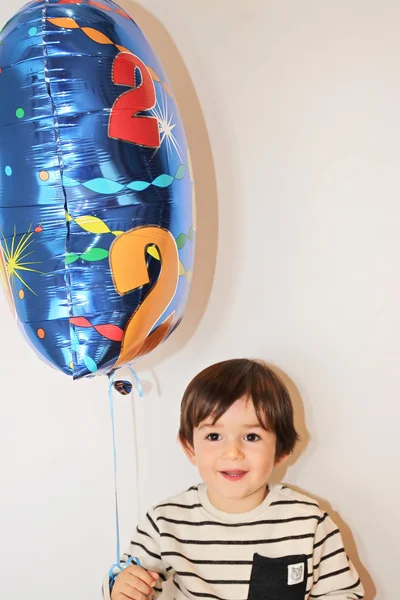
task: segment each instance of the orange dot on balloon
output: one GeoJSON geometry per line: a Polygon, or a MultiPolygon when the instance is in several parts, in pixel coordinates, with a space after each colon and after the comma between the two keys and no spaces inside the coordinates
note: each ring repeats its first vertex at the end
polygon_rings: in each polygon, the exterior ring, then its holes
{"type": "Polygon", "coordinates": [[[23,298],[24,300],[25,294],[24,290],[20,289],[19,292],[19,297],[22,301],[23,298]]]}
{"type": "Polygon", "coordinates": [[[35,227],[34,231],[37,233],[43,232],[43,228],[40,226],[36,226],[38,227],[35,227]]]}
{"type": "Polygon", "coordinates": [[[45,331],[41,328],[37,330],[37,334],[40,339],[43,339],[45,336],[45,331]]]}
{"type": "Polygon", "coordinates": [[[43,181],[47,181],[49,178],[49,173],[47,171],[43,170],[39,172],[39,178],[43,181]]]}

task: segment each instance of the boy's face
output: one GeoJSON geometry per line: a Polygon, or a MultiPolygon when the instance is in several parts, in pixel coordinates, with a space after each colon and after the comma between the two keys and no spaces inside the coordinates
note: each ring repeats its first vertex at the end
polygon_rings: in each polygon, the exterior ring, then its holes
{"type": "Polygon", "coordinates": [[[283,461],[285,457],[275,461],[276,438],[275,434],[267,431],[259,424],[252,400],[241,398],[236,401],[213,426],[211,418],[206,419],[194,430],[193,441],[193,448],[183,448],[191,461],[198,469],[203,480],[207,484],[209,499],[216,508],[226,512],[246,512],[258,506],[265,498],[267,491],[267,484],[274,466],[283,461]]]}

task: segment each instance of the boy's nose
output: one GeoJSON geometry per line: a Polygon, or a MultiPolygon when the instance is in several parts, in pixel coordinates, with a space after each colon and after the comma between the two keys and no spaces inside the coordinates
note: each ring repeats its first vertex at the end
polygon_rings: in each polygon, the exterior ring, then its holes
{"type": "Polygon", "coordinates": [[[223,458],[231,460],[239,460],[244,458],[244,454],[239,443],[231,443],[226,445],[223,451],[223,458]]]}

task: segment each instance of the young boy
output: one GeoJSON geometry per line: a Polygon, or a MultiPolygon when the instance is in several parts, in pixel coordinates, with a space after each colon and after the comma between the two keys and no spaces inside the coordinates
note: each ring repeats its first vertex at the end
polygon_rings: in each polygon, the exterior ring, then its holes
{"type": "Polygon", "coordinates": [[[268,484],[272,470],[292,452],[298,438],[293,421],[293,409],[287,389],[274,372],[260,362],[244,359],[226,361],[210,366],[195,377],[186,390],[182,401],[179,440],[188,458],[198,469],[203,482],[151,509],[137,529],[122,563],[134,560],[114,578],[106,578],[103,588],[104,600],[144,600],[160,596],[163,582],[172,576],[173,590],[171,600],[203,598],[222,600],[303,600],[313,599],[355,600],[364,598],[362,585],[356,572],[345,552],[339,530],[326,513],[320,509],[317,502],[280,484],[268,484]]]}

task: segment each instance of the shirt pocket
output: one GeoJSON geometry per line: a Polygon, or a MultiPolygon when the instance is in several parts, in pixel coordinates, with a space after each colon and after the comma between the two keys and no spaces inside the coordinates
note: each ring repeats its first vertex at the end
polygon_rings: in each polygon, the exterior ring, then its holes
{"type": "Polygon", "coordinates": [[[266,557],[255,553],[253,559],[253,565],[252,569],[249,589],[248,600],[304,600],[306,591],[307,577],[307,559],[306,555],[294,555],[275,558],[266,557]]]}

